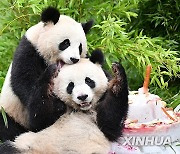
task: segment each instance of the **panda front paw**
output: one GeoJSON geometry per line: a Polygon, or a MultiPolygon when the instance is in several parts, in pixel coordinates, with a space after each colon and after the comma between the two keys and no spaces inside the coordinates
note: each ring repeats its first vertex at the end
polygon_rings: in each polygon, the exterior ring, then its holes
{"type": "Polygon", "coordinates": [[[121,64],[117,63],[113,63],[112,65],[112,69],[114,76],[114,77],[110,82],[109,86],[112,92],[113,92],[117,97],[120,92],[121,92],[125,81],[124,80],[125,74],[124,69],[121,64]]]}
{"type": "Polygon", "coordinates": [[[49,79],[51,79],[57,77],[59,70],[57,64],[53,64],[49,65],[45,71],[47,74],[46,74],[49,79]]]}
{"type": "Polygon", "coordinates": [[[47,77],[48,83],[47,94],[50,95],[53,93],[53,89],[54,85],[53,79],[57,77],[59,72],[58,66],[55,64],[50,65],[47,69],[47,77]]]}
{"type": "Polygon", "coordinates": [[[47,93],[47,95],[52,94],[52,92],[54,84],[53,80],[56,76],[57,77],[59,70],[58,71],[58,66],[55,64],[51,64],[53,65],[49,65],[44,72],[40,78],[39,77],[38,87],[41,87],[42,91],[44,91],[43,94],[44,92],[47,93]]]}

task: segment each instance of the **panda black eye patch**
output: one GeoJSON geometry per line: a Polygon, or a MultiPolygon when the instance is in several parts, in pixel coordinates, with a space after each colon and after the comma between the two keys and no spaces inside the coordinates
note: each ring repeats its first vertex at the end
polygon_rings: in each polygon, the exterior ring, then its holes
{"type": "Polygon", "coordinates": [[[74,83],[72,82],[70,82],[67,87],[67,92],[68,94],[72,94],[72,91],[74,87],[74,83]]]}
{"type": "Polygon", "coordinates": [[[80,42],[79,49],[79,53],[81,56],[82,50],[82,44],[80,42]]]}
{"type": "Polygon", "coordinates": [[[91,79],[88,77],[86,77],[85,80],[85,82],[89,87],[94,88],[95,88],[95,82],[91,79]]]}
{"type": "Polygon", "coordinates": [[[59,44],[59,50],[63,51],[64,50],[70,46],[70,40],[69,39],[65,39],[64,41],[59,44]]]}

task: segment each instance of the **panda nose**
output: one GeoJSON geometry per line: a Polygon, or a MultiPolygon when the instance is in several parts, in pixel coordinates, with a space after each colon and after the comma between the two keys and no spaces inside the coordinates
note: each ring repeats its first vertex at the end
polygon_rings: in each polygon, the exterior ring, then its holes
{"type": "Polygon", "coordinates": [[[78,62],[79,60],[80,59],[73,58],[71,57],[70,59],[74,64],[78,62]]]}
{"type": "Polygon", "coordinates": [[[83,101],[89,96],[87,95],[80,95],[82,96],[78,96],[77,98],[82,101],[83,101]]]}

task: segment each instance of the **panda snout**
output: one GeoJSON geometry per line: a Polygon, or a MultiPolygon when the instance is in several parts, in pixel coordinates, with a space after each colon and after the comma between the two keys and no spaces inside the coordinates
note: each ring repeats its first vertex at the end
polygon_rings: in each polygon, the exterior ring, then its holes
{"type": "Polygon", "coordinates": [[[83,101],[89,96],[87,95],[80,95],[82,96],[78,96],[77,98],[82,101],[83,101]]]}
{"type": "Polygon", "coordinates": [[[74,64],[78,62],[80,60],[72,57],[70,59],[73,63],[74,64]]]}

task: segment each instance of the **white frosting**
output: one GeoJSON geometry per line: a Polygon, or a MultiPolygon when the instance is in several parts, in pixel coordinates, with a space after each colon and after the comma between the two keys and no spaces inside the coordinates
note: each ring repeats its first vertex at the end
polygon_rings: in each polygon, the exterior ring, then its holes
{"type": "MultiPolygon", "coordinates": [[[[163,109],[165,106],[165,102],[161,101],[161,98],[158,96],[153,94],[147,93],[143,93],[143,88],[138,89],[138,92],[130,92],[129,96],[129,106],[128,119],[134,120],[138,120],[138,123],[147,123],[151,121],[157,120],[164,121],[169,120],[168,116],[162,111],[162,107],[163,109]]],[[[173,116],[173,112],[172,111],[168,111],[168,113],[172,116],[173,116]]]]}

